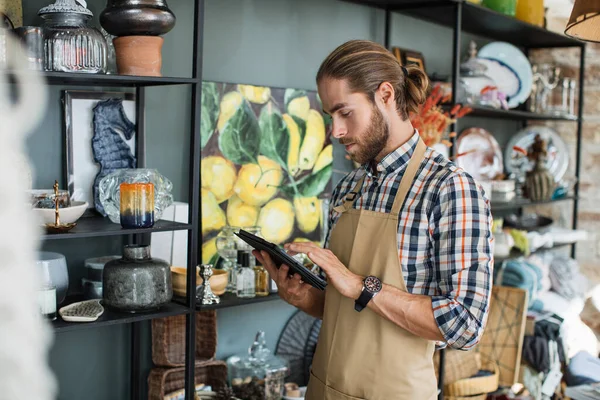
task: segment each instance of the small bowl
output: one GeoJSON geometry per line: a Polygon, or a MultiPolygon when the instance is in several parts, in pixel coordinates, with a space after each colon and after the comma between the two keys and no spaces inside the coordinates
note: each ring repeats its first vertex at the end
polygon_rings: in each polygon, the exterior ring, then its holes
{"type": "MultiPolygon", "coordinates": [[[[187,268],[172,266],[171,270],[173,293],[178,296],[185,297],[187,284],[186,282],[187,276],[187,268]]],[[[224,294],[228,281],[228,274],[226,270],[213,269],[213,274],[209,280],[209,282],[211,289],[215,295],[220,296],[224,294]]],[[[197,286],[202,285],[202,279],[199,274],[199,268],[197,268],[196,278],[197,286]]]]}
{"type": "MultiPolygon", "coordinates": [[[[54,206],[50,207],[49,202],[53,203],[53,199],[56,197],[53,189],[35,189],[31,190],[27,190],[26,192],[30,197],[30,203],[32,207],[37,208],[49,208],[54,209],[54,206]],[[42,207],[44,203],[49,207],[42,207]]],[[[71,203],[69,193],[67,190],[58,190],[59,208],[70,207],[71,203]]]]}
{"type": "MultiPolygon", "coordinates": [[[[88,203],[83,201],[72,201],[70,207],[60,208],[58,211],[61,224],[68,224],[75,223],[84,213],[88,207],[88,203]]],[[[32,208],[34,213],[41,221],[42,225],[50,224],[54,224],[55,220],[55,209],[37,208],[32,208]]]]}
{"type": "Polygon", "coordinates": [[[283,397],[284,400],[304,400],[306,395],[307,387],[299,387],[298,389],[300,392],[300,397],[293,397],[285,395],[283,397]]]}
{"type": "Polygon", "coordinates": [[[531,214],[519,216],[513,214],[504,218],[504,226],[515,229],[522,230],[529,232],[534,231],[545,231],[553,223],[553,219],[551,218],[535,214],[531,214]]]}

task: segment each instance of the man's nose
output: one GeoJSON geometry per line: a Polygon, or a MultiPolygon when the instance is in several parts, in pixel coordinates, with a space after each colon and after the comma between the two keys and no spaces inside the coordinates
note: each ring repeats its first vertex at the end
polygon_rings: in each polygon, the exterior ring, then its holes
{"type": "Polygon", "coordinates": [[[337,139],[339,139],[347,135],[347,131],[346,127],[342,124],[334,122],[333,121],[332,132],[332,136],[337,139]]]}

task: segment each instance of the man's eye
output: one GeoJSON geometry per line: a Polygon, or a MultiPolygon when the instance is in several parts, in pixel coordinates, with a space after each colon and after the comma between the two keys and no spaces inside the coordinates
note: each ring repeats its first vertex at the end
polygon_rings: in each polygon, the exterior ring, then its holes
{"type": "Polygon", "coordinates": [[[348,117],[350,116],[352,112],[350,111],[346,111],[348,112],[342,112],[341,115],[343,117],[348,117]]]}

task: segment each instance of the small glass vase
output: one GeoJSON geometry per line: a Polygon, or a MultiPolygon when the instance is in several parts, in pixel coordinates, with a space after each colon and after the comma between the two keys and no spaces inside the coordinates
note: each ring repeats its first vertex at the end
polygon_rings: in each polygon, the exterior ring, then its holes
{"type": "Polygon", "coordinates": [[[151,183],[128,183],[124,182],[120,184],[120,222],[122,227],[127,229],[144,228],[151,228],[154,224],[154,185],[151,183]]]}

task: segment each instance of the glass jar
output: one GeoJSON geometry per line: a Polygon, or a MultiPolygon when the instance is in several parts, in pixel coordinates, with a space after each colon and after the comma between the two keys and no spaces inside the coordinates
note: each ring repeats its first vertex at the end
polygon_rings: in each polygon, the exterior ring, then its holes
{"type": "Polygon", "coordinates": [[[246,398],[251,396],[243,397],[244,394],[256,393],[261,398],[268,400],[278,400],[282,399],[284,388],[285,377],[289,369],[287,361],[272,354],[266,345],[265,334],[263,331],[258,331],[255,338],[254,342],[248,351],[248,355],[236,355],[228,358],[227,363],[230,383],[236,396],[242,398],[246,398]]]}
{"type": "Polygon", "coordinates": [[[486,75],[487,67],[482,63],[477,60],[477,50],[475,41],[471,41],[470,46],[469,57],[460,67],[459,91],[458,96],[459,102],[463,102],[468,104],[484,106],[495,108],[500,108],[501,106],[495,81],[486,75]]]}
{"type": "Polygon", "coordinates": [[[88,25],[89,20],[93,17],[91,11],[72,0],[57,0],[55,3],[41,9],[38,13],[45,21],[43,26],[44,34],[44,70],[49,71],[92,73],[106,73],[107,67],[107,43],[100,31],[88,25]]]}
{"type": "Polygon", "coordinates": [[[257,261],[254,268],[255,278],[255,292],[256,296],[269,296],[269,282],[270,278],[267,270],[257,261]]]}

